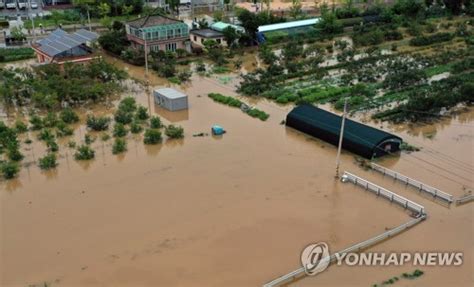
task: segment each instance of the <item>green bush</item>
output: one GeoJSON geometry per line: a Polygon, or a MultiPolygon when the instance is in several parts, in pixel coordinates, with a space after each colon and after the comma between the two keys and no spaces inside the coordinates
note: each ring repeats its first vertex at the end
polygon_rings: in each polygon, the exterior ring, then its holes
{"type": "Polygon", "coordinates": [[[160,143],[162,140],[162,136],[160,131],[155,129],[148,129],[145,131],[144,138],[144,143],[148,145],[152,145],[160,143]]]}
{"type": "Polygon", "coordinates": [[[87,127],[95,131],[103,131],[108,129],[110,121],[110,118],[105,116],[99,116],[97,117],[93,115],[88,115],[87,118],[87,122],[86,120],[87,127]]]}
{"type": "Polygon", "coordinates": [[[112,153],[115,154],[119,154],[124,152],[127,151],[127,144],[125,139],[120,138],[116,138],[113,144],[112,149],[112,153]]]}
{"type": "Polygon", "coordinates": [[[24,157],[22,153],[20,152],[19,147],[19,146],[14,144],[10,144],[7,148],[6,154],[8,158],[12,161],[21,161],[24,157]]]}
{"type": "Polygon", "coordinates": [[[377,28],[371,31],[363,33],[358,33],[353,35],[353,40],[356,45],[361,46],[377,45],[383,43],[385,38],[385,35],[383,31],[377,28]]]}
{"type": "Polygon", "coordinates": [[[107,133],[103,133],[101,136],[101,140],[104,141],[104,142],[109,140],[110,139],[110,135],[107,133]]]}
{"type": "Polygon", "coordinates": [[[32,126],[31,129],[34,130],[41,130],[43,127],[43,121],[40,116],[36,115],[32,115],[34,116],[31,116],[29,121],[32,126]]]}
{"type": "Polygon", "coordinates": [[[119,104],[118,109],[124,112],[128,113],[132,113],[136,111],[137,107],[136,100],[132,97],[127,97],[123,99],[122,99],[119,104]]]}
{"type": "Polygon", "coordinates": [[[150,127],[153,129],[157,129],[162,127],[161,119],[157,116],[152,116],[150,119],[150,127]]]}
{"type": "Polygon", "coordinates": [[[44,129],[40,131],[37,136],[38,140],[45,141],[46,141],[56,138],[50,129],[44,129]]]}
{"type": "Polygon", "coordinates": [[[57,152],[59,150],[59,146],[58,145],[54,139],[50,139],[46,141],[46,143],[47,147],[50,152],[57,152]]]}
{"type": "Polygon", "coordinates": [[[136,112],[135,117],[136,119],[141,120],[146,120],[150,117],[149,116],[147,108],[143,107],[144,106],[139,106],[136,112]]]}
{"type": "Polygon", "coordinates": [[[18,133],[24,133],[28,131],[28,128],[26,124],[22,121],[18,119],[15,123],[14,128],[17,134],[18,133]]]}
{"type": "Polygon", "coordinates": [[[15,162],[9,161],[11,162],[0,162],[0,169],[2,174],[5,179],[11,179],[15,177],[19,171],[20,169],[19,164],[15,162]]]}
{"type": "Polygon", "coordinates": [[[247,112],[247,114],[251,116],[251,117],[258,118],[263,121],[266,121],[269,117],[270,116],[266,113],[258,109],[254,108],[253,109],[249,109],[247,112]]]}
{"type": "Polygon", "coordinates": [[[64,108],[60,113],[60,118],[63,122],[68,124],[75,123],[79,121],[79,116],[70,108],[64,108]]]}
{"type": "Polygon", "coordinates": [[[233,97],[224,96],[224,95],[217,93],[209,93],[208,96],[210,98],[217,102],[234,107],[240,107],[242,104],[243,103],[239,100],[233,97]]]}
{"type": "Polygon", "coordinates": [[[56,133],[58,137],[70,136],[74,134],[74,130],[65,123],[64,121],[60,120],[56,125],[57,132],[56,133]]]}
{"type": "Polygon", "coordinates": [[[131,133],[136,134],[141,133],[143,131],[143,127],[141,126],[139,122],[135,121],[131,123],[130,128],[131,133]]]}
{"type": "Polygon", "coordinates": [[[131,123],[133,120],[133,114],[134,113],[125,111],[125,110],[120,109],[116,111],[114,115],[114,120],[118,123],[124,124],[125,125],[131,123]]]}
{"type": "Polygon", "coordinates": [[[56,167],[57,165],[57,159],[55,154],[54,153],[50,153],[41,158],[39,160],[38,166],[43,170],[48,170],[56,167]]]}
{"type": "Polygon", "coordinates": [[[168,137],[176,139],[177,138],[183,138],[184,136],[184,130],[182,127],[171,125],[170,125],[165,128],[165,133],[168,137]]]}
{"type": "Polygon", "coordinates": [[[53,112],[48,112],[46,116],[43,119],[43,126],[49,128],[55,127],[58,121],[58,119],[57,115],[53,112]]]}
{"type": "Polygon", "coordinates": [[[411,39],[409,43],[413,46],[425,46],[430,45],[436,43],[451,41],[454,37],[454,35],[450,33],[444,32],[442,33],[438,33],[431,35],[425,36],[421,36],[411,39]]]}
{"type": "Polygon", "coordinates": [[[82,146],[78,147],[74,155],[74,158],[77,160],[90,160],[94,158],[95,156],[95,151],[90,147],[86,145],[80,145],[82,146]]]}
{"type": "Polygon", "coordinates": [[[124,137],[126,136],[128,132],[124,125],[121,123],[116,123],[114,126],[113,132],[113,136],[116,137],[124,137]]]}

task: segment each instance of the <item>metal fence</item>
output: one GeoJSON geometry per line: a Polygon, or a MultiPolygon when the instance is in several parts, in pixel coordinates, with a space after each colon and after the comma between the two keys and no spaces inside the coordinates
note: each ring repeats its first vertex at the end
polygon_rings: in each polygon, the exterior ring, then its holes
{"type": "Polygon", "coordinates": [[[342,179],[343,182],[350,181],[357,185],[362,187],[369,191],[373,192],[377,195],[387,199],[392,202],[396,203],[405,208],[420,214],[424,214],[424,207],[406,198],[377,185],[355,175],[348,172],[344,172],[342,179]]]}
{"type": "Polygon", "coordinates": [[[383,175],[387,175],[391,177],[408,185],[410,185],[436,198],[439,198],[449,203],[453,203],[453,196],[440,190],[428,185],[399,173],[376,164],[371,162],[371,168],[383,174],[383,175]]]}

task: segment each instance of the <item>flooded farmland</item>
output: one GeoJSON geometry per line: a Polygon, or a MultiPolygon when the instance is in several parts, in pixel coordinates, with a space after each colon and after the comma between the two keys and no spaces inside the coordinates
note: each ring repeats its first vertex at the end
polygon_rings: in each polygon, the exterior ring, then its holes
{"type": "MultiPolygon", "coordinates": [[[[17,180],[0,181],[1,225],[0,281],[2,286],[25,286],[46,284],[50,286],[259,286],[300,266],[300,252],[308,243],[327,242],[332,251],[337,251],[406,222],[410,218],[407,212],[361,189],[334,179],[336,148],[281,125],[292,106],[281,106],[265,100],[241,99],[270,114],[266,123],[250,117],[240,111],[214,102],[206,94],[212,91],[235,97],[233,82],[225,84],[217,76],[207,77],[193,76],[191,83],[180,88],[189,96],[189,110],[176,113],[166,112],[153,104],[150,94],[140,86],[131,84],[129,95],[161,117],[165,123],[175,123],[184,127],[185,137],[180,140],[166,140],[158,146],[144,146],[141,136],[128,136],[128,152],[120,156],[112,155],[109,143],[95,142],[96,159],[87,163],[74,162],[70,151],[61,144],[58,168],[52,172],[43,172],[34,164],[22,169],[17,180]],[[192,137],[199,132],[209,133],[213,124],[221,125],[228,131],[223,137],[192,137]]],[[[353,172],[425,206],[429,218],[419,225],[374,247],[370,251],[464,251],[464,264],[459,267],[421,267],[426,275],[412,281],[404,280],[401,286],[472,286],[474,245],[473,204],[443,206],[405,186],[359,167],[352,154],[343,152],[341,169],[353,172]]],[[[420,126],[367,123],[396,133],[413,145],[421,147],[421,151],[382,159],[379,163],[459,197],[473,189],[474,108],[466,110],[435,123],[420,126]]],[[[419,267],[405,265],[400,267],[353,267],[333,266],[323,273],[295,282],[293,286],[368,286],[419,267]]],[[[43,152],[40,144],[33,144],[25,153],[27,162],[33,162],[43,152]]],[[[134,78],[145,80],[143,69],[121,64],[134,78]]],[[[150,74],[151,88],[170,85],[150,74]]],[[[86,132],[84,126],[77,126],[75,135],[80,139],[86,132]]],[[[98,112],[107,112],[109,108],[97,107],[98,112]]]]}

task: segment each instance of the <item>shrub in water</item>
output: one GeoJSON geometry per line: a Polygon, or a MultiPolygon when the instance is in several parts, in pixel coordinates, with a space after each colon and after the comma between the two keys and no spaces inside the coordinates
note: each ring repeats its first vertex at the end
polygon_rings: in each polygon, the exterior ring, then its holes
{"type": "Polygon", "coordinates": [[[157,116],[152,116],[150,120],[150,127],[153,129],[161,128],[161,119],[157,116]]]}
{"type": "Polygon", "coordinates": [[[89,160],[94,158],[95,156],[95,152],[93,149],[86,145],[81,145],[76,151],[74,155],[74,158],[77,160],[89,160]]]}
{"type": "Polygon", "coordinates": [[[115,154],[123,153],[123,152],[127,151],[127,144],[125,140],[121,138],[116,138],[113,144],[112,149],[112,153],[115,154]]]}
{"type": "Polygon", "coordinates": [[[130,128],[131,133],[136,134],[141,133],[143,129],[139,122],[135,121],[131,123],[130,128]]]}
{"type": "Polygon", "coordinates": [[[51,112],[49,112],[43,119],[43,126],[48,128],[55,127],[58,121],[58,119],[55,113],[51,112]]]}
{"type": "Polygon", "coordinates": [[[32,126],[31,129],[34,130],[39,130],[43,128],[43,120],[38,115],[34,115],[30,118],[30,122],[32,126]]]}
{"type": "Polygon", "coordinates": [[[183,138],[184,136],[184,130],[183,128],[179,126],[170,125],[165,128],[165,133],[168,137],[173,138],[183,138]]]}
{"type": "Polygon", "coordinates": [[[89,145],[95,141],[95,138],[89,134],[86,134],[84,137],[84,141],[86,145],[89,145]]]}
{"type": "Polygon", "coordinates": [[[38,140],[45,141],[50,140],[56,138],[50,129],[43,129],[37,136],[38,140]]]}
{"type": "Polygon", "coordinates": [[[131,123],[133,119],[133,113],[124,111],[125,110],[117,110],[114,115],[114,120],[118,123],[124,124],[125,125],[131,123]]]}
{"type": "Polygon", "coordinates": [[[135,111],[137,108],[136,102],[134,98],[130,97],[125,97],[127,98],[122,99],[120,103],[119,104],[118,109],[122,111],[127,113],[131,113],[135,111]]]}
{"type": "Polygon", "coordinates": [[[22,121],[21,120],[17,120],[15,123],[15,124],[14,128],[17,133],[25,133],[28,129],[27,125],[22,121]]]}
{"type": "Polygon", "coordinates": [[[104,142],[109,140],[110,139],[110,135],[106,133],[103,133],[101,136],[101,140],[104,141],[104,142]]]}
{"type": "Polygon", "coordinates": [[[70,108],[64,108],[60,113],[60,118],[63,122],[68,124],[75,123],[79,121],[79,116],[70,108]]]}
{"type": "Polygon", "coordinates": [[[7,148],[6,156],[12,161],[20,161],[24,158],[23,154],[19,151],[19,148],[17,144],[10,144],[7,148]]]}
{"type": "Polygon", "coordinates": [[[148,129],[145,131],[144,138],[144,143],[148,145],[151,145],[160,143],[162,139],[162,136],[160,131],[155,129],[148,129]]]}
{"type": "Polygon", "coordinates": [[[52,152],[57,152],[59,150],[59,146],[58,145],[55,141],[54,139],[49,139],[51,140],[47,140],[46,143],[47,146],[49,151],[52,152]]]}
{"type": "Polygon", "coordinates": [[[105,117],[96,117],[92,115],[88,115],[87,118],[87,122],[86,120],[87,127],[95,131],[103,131],[108,129],[110,118],[103,116],[105,117]]]}
{"type": "Polygon", "coordinates": [[[148,112],[146,108],[142,106],[139,106],[136,113],[136,119],[141,120],[146,120],[150,117],[149,116],[148,112]]]}
{"type": "Polygon", "coordinates": [[[38,166],[43,170],[48,170],[56,167],[57,165],[57,161],[56,156],[54,153],[50,153],[41,158],[39,160],[38,166]]]}
{"type": "Polygon", "coordinates": [[[67,125],[64,121],[60,120],[60,122],[59,120],[56,126],[57,130],[57,132],[56,133],[58,137],[61,137],[73,135],[74,131],[72,128],[67,125]]]}
{"type": "Polygon", "coordinates": [[[116,137],[122,137],[126,136],[128,131],[122,123],[116,123],[114,126],[113,132],[113,136],[116,137]]]}
{"type": "Polygon", "coordinates": [[[19,171],[19,165],[15,162],[0,162],[0,169],[2,174],[5,179],[11,179],[15,177],[19,171]]]}

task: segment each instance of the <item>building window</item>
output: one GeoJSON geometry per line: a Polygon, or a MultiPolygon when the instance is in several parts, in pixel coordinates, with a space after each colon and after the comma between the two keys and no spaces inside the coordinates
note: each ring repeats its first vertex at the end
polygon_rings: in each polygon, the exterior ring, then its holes
{"type": "Polygon", "coordinates": [[[193,36],[195,42],[197,42],[197,37],[195,36],[193,36]]]}
{"type": "Polygon", "coordinates": [[[177,47],[177,44],[175,43],[167,43],[166,46],[166,51],[174,51],[172,52],[176,51],[177,47]]]}

